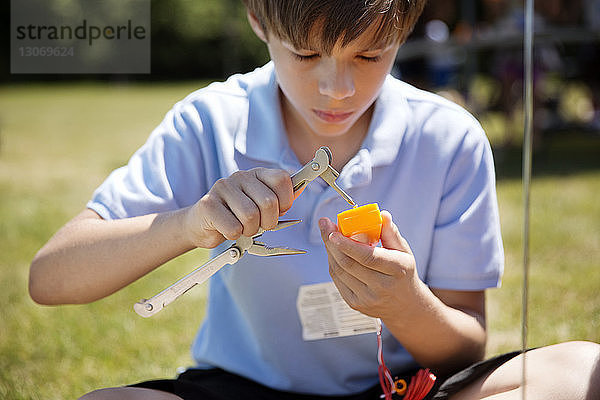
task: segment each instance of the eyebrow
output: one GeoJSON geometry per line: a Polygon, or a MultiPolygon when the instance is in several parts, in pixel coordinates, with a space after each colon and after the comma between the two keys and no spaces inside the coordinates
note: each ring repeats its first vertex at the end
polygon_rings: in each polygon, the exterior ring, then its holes
{"type": "MultiPolygon", "coordinates": [[[[309,40],[305,47],[298,47],[294,44],[292,40],[280,38],[282,45],[291,51],[306,51],[320,53],[326,53],[323,48],[323,46],[319,44],[317,40],[313,36],[312,40],[309,40]]],[[[381,38],[375,42],[369,43],[365,43],[365,46],[359,49],[356,53],[360,53],[379,52],[377,51],[385,52],[393,48],[396,43],[394,40],[386,40],[381,38]]],[[[351,42],[344,47],[348,47],[353,43],[351,42]]]]}

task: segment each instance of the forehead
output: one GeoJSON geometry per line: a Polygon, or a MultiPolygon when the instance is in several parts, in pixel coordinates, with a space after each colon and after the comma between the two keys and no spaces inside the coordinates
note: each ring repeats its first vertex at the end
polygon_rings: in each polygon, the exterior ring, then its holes
{"type": "Polygon", "coordinates": [[[333,40],[327,35],[327,29],[322,21],[315,22],[309,31],[305,40],[290,40],[290,44],[296,48],[307,49],[316,51],[327,54],[344,49],[350,48],[351,49],[361,51],[373,50],[386,48],[398,42],[397,36],[387,30],[383,29],[382,21],[378,20],[367,28],[363,33],[349,41],[347,37],[350,33],[345,31],[333,40]]]}

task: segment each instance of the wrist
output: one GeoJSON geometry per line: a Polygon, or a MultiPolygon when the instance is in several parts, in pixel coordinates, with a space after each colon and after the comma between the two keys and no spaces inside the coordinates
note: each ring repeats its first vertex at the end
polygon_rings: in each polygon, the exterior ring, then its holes
{"type": "Polygon", "coordinates": [[[197,247],[193,240],[192,241],[193,235],[189,233],[188,222],[188,208],[184,208],[173,211],[155,214],[151,223],[151,225],[163,231],[161,240],[167,240],[180,250],[187,251],[197,247]]]}
{"type": "Polygon", "coordinates": [[[417,277],[416,278],[412,288],[409,292],[410,299],[406,299],[407,293],[402,294],[404,297],[396,309],[386,310],[386,313],[381,315],[381,319],[390,330],[407,332],[411,331],[415,328],[421,326],[430,318],[432,314],[439,314],[442,304],[425,283],[417,277]]]}
{"type": "Polygon", "coordinates": [[[184,242],[188,245],[192,247],[203,247],[201,242],[196,223],[197,219],[196,214],[197,216],[196,204],[191,206],[187,207],[180,210],[180,220],[178,221],[181,227],[182,234],[184,242]]]}
{"type": "Polygon", "coordinates": [[[185,241],[193,248],[214,248],[223,242],[225,238],[220,232],[210,226],[210,222],[205,217],[206,213],[201,209],[202,205],[202,199],[200,201],[191,206],[188,207],[181,210],[181,214],[182,218],[181,225],[185,241]]]}

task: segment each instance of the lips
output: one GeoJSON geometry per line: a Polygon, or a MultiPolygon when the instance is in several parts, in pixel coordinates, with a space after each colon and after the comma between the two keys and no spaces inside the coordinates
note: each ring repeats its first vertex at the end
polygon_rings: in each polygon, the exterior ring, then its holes
{"type": "Polygon", "coordinates": [[[342,123],[348,120],[352,116],[353,112],[334,110],[325,110],[313,109],[314,114],[320,119],[328,123],[342,123]]]}

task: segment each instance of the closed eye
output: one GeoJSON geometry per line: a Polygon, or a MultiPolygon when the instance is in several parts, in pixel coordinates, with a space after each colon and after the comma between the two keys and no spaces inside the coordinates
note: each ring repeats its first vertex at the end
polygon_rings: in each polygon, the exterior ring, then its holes
{"type": "Polygon", "coordinates": [[[379,55],[377,56],[358,56],[359,59],[364,61],[371,62],[376,62],[380,61],[382,57],[379,55]]]}
{"type": "Polygon", "coordinates": [[[295,53],[291,53],[300,61],[306,61],[313,60],[319,57],[319,54],[315,53],[316,54],[304,55],[295,53]]]}

